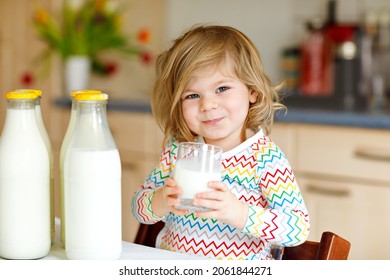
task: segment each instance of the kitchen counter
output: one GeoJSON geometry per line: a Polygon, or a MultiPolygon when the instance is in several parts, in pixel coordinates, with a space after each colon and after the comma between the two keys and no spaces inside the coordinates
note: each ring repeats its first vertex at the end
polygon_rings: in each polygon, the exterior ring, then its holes
{"type": "MultiPolygon", "coordinates": [[[[275,114],[275,122],[281,122],[302,123],[326,125],[346,126],[379,129],[390,129],[390,110],[381,110],[374,112],[365,109],[353,110],[344,110],[337,108],[333,108],[330,106],[311,106],[313,107],[292,105],[286,104],[287,108],[287,111],[280,111],[275,114]]],[[[112,99],[108,101],[107,110],[138,112],[150,114],[151,112],[150,104],[146,101],[136,101],[117,99],[112,99]]],[[[56,106],[69,108],[72,102],[68,99],[58,99],[54,101],[56,106]]]]}
{"type": "MultiPolygon", "coordinates": [[[[124,99],[109,99],[107,105],[107,110],[124,111],[132,112],[151,113],[151,109],[150,104],[148,101],[144,101],[124,99]]],[[[66,98],[59,98],[54,101],[54,104],[59,107],[68,108],[72,107],[71,106],[71,100],[66,98]]]]}
{"type": "Polygon", "coordinates": [[[381,112],[373,113],[362,111],[343,111],[319,109],[295,108],[288,108],[286,112],[277,112],[275,115],[275,122],[280,122],[303,123],[325,125],[347,126],[352,127],[357,127],[379,129],[390,129],[390,112],[381,112]]]}
{"type": "Polygon", "coordinates": [[[287,108],[287,113],[278,111],[275,115],[275,121],[283,122],[300,123],[327,125],[355,127],[379,129],[390,129],[390,108],[383,106],[383,108],[372,109],[363,98],[357,98],[348,104],[342,95],[318,96],[304,96],[295,91],[287,92],[281,95],[281,99],[287,108]]]}

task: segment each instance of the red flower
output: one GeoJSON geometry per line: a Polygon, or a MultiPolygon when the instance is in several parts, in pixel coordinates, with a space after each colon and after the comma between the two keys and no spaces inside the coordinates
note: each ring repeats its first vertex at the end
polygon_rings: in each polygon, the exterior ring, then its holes
{"type": "Polygon", "coordinates": [[[150,52],[144,52],[142,53],[141,54],[141,60],[144,64],[148,64],[151,63],[152,60],[152,56],[150,52]]]}
{"type": "Polygon", "coordinates": [[[145,29],[141,29],[138,33],[138,41],[142,42],[143,43],[148,43],[150,41],[151,37],[150,33],[148,29],[144,28],[145,29]]]}
{"type": "Polygon", "coordinates": [[[118,66],[115,62],[110,62],[105,65],[105,69],[104,69],[106,74],[109,75],[111,75],[117,72],[118,66]]]}
{"type": "Polygon", "coordinates": [[[21,82],[23,86],[29,86],[34,82],[34,78],[32,74],[28,72],[26,72],[22,74],[21,78],[21,82]]]}

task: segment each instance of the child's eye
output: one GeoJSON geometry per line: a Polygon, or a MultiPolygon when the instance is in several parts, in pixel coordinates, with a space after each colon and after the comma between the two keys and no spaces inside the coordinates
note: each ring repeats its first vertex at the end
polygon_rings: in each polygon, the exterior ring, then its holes
{"type": "Polygon", "coordinates": [[[229,89],[228,87],[224,86],[220,87],[216,90],[216,93],[220,93],[225,91],[229,89]]]}
{"type": "Polygon", "coordinates": [[[189,94],[184,96],[184,99],[192,99],[199,98],[199,95],[194,93],[193,94],[189,94]]]}

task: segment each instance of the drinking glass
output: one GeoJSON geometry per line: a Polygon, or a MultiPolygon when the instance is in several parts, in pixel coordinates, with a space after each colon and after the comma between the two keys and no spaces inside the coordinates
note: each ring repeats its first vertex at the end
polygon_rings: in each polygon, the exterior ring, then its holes
{"type": "Polygon", "coordinates": [[[217,146],[203,143],[187,142],[183,142],[178,145],[178,151],[177,158],[173,174],[173,178],[176,182],[178,186],[182,188],[182,193],[180,199],[180,205],[176,208],[183,209],[188,209],[191,211],[208,211],[209,209],[193,205],[193,199],[197,193],[201,192],[210,191],[207,185],[209,181],[221,181],[221,172],[222,148],[217,146]]]}

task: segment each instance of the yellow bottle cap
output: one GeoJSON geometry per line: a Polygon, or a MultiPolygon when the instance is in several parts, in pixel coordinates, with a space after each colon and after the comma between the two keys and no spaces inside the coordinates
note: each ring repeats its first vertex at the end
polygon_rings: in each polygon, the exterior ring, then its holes
{"type": "Polygon", "coordinates": [[[27,92],[31,92],[31,91],[35,92],[38,96],[42,96],[42,91],[38,89],[27,89],[21,88],[23,89],[15,89],[14,92],[19,92],[23,93],[27,92]]]}
{"type": "Polygon", "coordinates": [[[75,94],[73,98],[78,101],[93,101],[108,100],[108,94],[100,92],[100,93],[95,92],[95,93],[88,92],[84,93],[78,92],[80,93],[75,94]]]}
{"type": "Polygon", "coordinates": [[[72,99],[75,95],[82,94],[101,94],[103,93],[99,90],[92,89],[88,89],[86,90],[75,90],[71,92],[71,95],[72,99]]]}
{"type": "Polygon", "coordinates": [[[16,90],[9,92],[5,93],[6,99],[34,99],[40,97],[42,94],[41,90],[31,89],[16,89],[16,90]]]}

